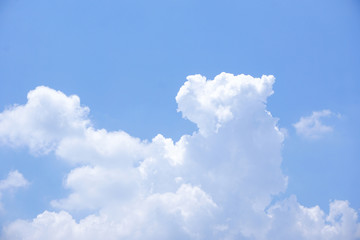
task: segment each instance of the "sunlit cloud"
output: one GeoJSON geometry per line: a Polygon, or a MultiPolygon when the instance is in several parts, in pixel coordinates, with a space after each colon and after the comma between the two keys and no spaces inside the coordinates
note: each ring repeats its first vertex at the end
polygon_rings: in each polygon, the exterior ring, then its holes
{"type": "MultiPolygon", "coordinates": [[[[237,75],[221,73],[211,81],[200,75],[189,76],[177,95],[178,110],[184,117],[198,125],[198,130],[190,135],[183,135],[177,142],[160,134],[148,141],[136,138],[123,131],[111,131],[93,128],[88,116],[89,108],[81,105],[78,96],[67,96],[63,93],[43,86],[29,92],[27,104],[12,107],[0,114],[0,143],[14,147],[27,146],[32,154],[55,154],[59,160],[67,162],[72,169],[65,178],[63,187],[69,191],[68,196],[50,201],[52,208],[29,220],[18,219],[3,228],[3,239],[9,240],[70,239],[238,239],[356,239],[360,234],[357,212],[345,201],[331,201],[329,215],[318,207],[305,207],[298,202],[295,196],[273,203],[274,197],[286,191],[288,178],[281,170],[284,132],[279,130],[278,121],[266,108],[267,98],[274,93],[272,87],[276,78],[272,76],[257,78],[247,75],[237,75]],[[77,222],[72,215],[81,209],[92,213],[77,222]]],[[[328,112],[315,113],[315,121],[328,112]]],[[[324,129],[319,122],[316,129],[324,129]]]]}

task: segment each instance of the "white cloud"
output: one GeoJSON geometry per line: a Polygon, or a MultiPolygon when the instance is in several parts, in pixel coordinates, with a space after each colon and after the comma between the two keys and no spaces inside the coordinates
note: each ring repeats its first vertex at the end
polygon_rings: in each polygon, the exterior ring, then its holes
{"type": "MultiPolygon", "coordinates": [[[[16,170],[14,171],[9,172],[7,178],[4,179],[0,181],[0,200],[5,191],[10,191],[18,188],[27,186],[29,183],[23,176],[21,173],[16,170]]],[[[0,204],[0,208],[2,208],[1,203],[0,204]]]]}
{"type": "Polygon", "coordinates": [[[190,76],[177,95],[178,109],[184,116],[198,125],[199,131],[183,137],[177,142],[158,134],[150,141],[143,141],[133,137],[122,131],[109,132],[103,129],[93,129],[87,117],[88,108],[80,106],[79,98],[75,96],[68,97],[61,93],[45,87],[40,87],[32,91],[27,104],[9,109],[0,115],[0,140],[12,146],[27,145],[32,152],[48,153],[52,151],[61,159],[75,167],[65,177],[64,186],[70,193],[66,198],[53,200],[51,204],[58,212],[45,211],[32,220],[18,220],[4,227],[3,238],[8,240],[19,239],[176,239],[289,239],[285,236],[296,236],[300,239],[314,239],[312,232],[319,232],[316,239],[340,239],[355,239],[359,231],[356,212],[348,206],[347,202],[335,201],[327,220],[319,208],[305,208],[292,198],[271,206],[272,197],[286,190],[287,180],[281,170],[281,152],[284,136],[277,126],[277,120],[266,109],[266,100],[273,92],[274,77],[265,75],[261,78],[222,73],[210,81],[199,75],[190,76]],[[76,222],[71,215],[80,210],[86,210],[94,213],[76,222]],[[16,114],[23,117],[22,122],[12,121],[16,114]],[[339,224],[338,217],[330,217],[341,213],[343,217],[339,224]]]}
{"type": "Polygon", "coordinates": [[[321,122],[321,118],[328,117],[335,115],[329,110],[321,110],[323,111],[313,112],[311,116],[305,117],[301,117],[299,121],[292,125],[295,127],[297,134],[305,137],[314,139],[319,138],[328,133],[333,131],[333,127],[329,126],[326,125],[321,122]]]}
{"type": "Polygon", "coordinates": [[[278,235],[283,237],[280,239],[302,239],[317,240],[321,239],[332,240],[337,240],[339,239],[346,240],[360,239],[360,224],[357,222],[358,216],[355,210],[349,207],[349,203],[346,201],[334,201],[330,203],[329,214],[327,215],[317,206],[310,208],[306,208],[298,203],[295,196],[293,196],[279,203],[278,203],[270,208],[268,212],[272,219],[272,226],[269,235],[269,239],[278,239],[278,235]]]}
{"type": "Polygon", "coordinates": [[[6,179],[1,180],[0,183],[0,191],[16,188],[23,187],[27,185],[28,185],[28,181],[23,177],[23,175],[16,170],[9,172],[9,173],[6,179]]]}
{"type": "Polygon", "coordinates": [[[130,203],[125,206],[112,206],[111,209],[105,209],[98,215],[90,215],[83,219],[77,223],[68,212],[62,211],[58,213],[46,211],[31,221],[17,220],[5,229],[4,235],[5,239],[39,240],[40,239],[86,239],[88,240],[103,239],[182,239],[192,237],[197,238],[207,232],[196,232],[199,228],[203,227],[212,220],[211,210],[218,208],[210,197],[199,188],[184,183],[175,193],[153,194],[149,196],[130,203]]]}
{"type": "Polygon", "coordinates": [[[87,107],[81,107],[79,97],[73,95],[68,97],[61,92],[42,86],[41,86],[29,92],[27,96],[28,102],[24,105],[16,106],[16,105],[0,114],[0,142],[16,146],[27,145],[33,153],[46,153],[56,148],[59,141],[66,136],[76,135],[82,132],[88,126],[89,121],[86,117],[89,111],[87,107]]]}
{"type": "Polygon", "coordinates": [[[181,111],[184,117],[197,124],[200,133],[206,134],[217,130],[223,124],[234,118],[234,114],[239,116],[243,113],[249,113],[256,109],[254,106],[262,105],[273,92],[272,88],[275,78],[272,76],[263,76],[255,79],[249,75],[241,75],[235,76],[232,74],[222,73],[215,77],[213,81],[207,81],[205,77],[198,75],[187,76],[187,81],[180,89],[176,97],[178,105],[178,111],[181,111]]]}

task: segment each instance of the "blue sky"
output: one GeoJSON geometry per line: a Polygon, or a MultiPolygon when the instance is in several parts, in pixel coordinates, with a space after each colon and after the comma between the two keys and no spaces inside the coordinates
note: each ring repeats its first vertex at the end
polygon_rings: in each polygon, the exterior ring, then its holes
{"type": "MultiPolygon", "coordinates": [[[[1,113],[15,104],[26,105],[28,92],[41,85],[63,92],[67,96],[78,95],[82,105],[90,108],[88,119],[96,130],[105,128],[108,132],[122,130],[132,136],[150,142],[158,133],[177,142],[181,136],[198,131],[197,120],[191,121],[182,118],[187,109],[177,112],[178,104],[175,97],[189,75],[199,74],[213,80],[221,71],[236,75],[247,74],[259,79],[262,75],[275,75],[276,81],[272,87],[274,94],[268,97],[266,109],[278,120],[278,127],[286,130],[285,139],[281,144],[282,163],[281,168],[284,176],[288,176],[288,185],[285,192],[275,194],[272,203],[295,195],[299,203],[307,207],[318,205],[328,214],[330,201],[347,199],[357,212],[360,208],[360,196],[357,189],[359,185],[360,129],[358,125],[360,114],[360,84],[358,74],[360,63],[360,2],[356,0],[331,1],[283,1],[279,0],[263,1],[196,1],[178,0],[156,1],[66,1],[13,1],[5,0],[0,2],[0,101],[1,113]],[[320,118],[322,126],[329,126],[332,130],[321,132],[318,138],[307,137],[296,131],[294,124],[316,112],[328,110],[332,113],[320,118]]],[[[0,222],[4,227],[17,219],[33,219],[45,210],[57,212],[66,209],[77,220],[87,216],[92,210],[71,210],[51,205],[52,200],[66,198],[74,189],[64,187],[66,176],[80,163],[70,164],[54,153],[31,153],[27,144],[11,144],[0,140],[0,179],[6,179],[9,172],[18,170],[29,183],[23,188],[0,193],[3,210],[0,214],[0,222]]]]}

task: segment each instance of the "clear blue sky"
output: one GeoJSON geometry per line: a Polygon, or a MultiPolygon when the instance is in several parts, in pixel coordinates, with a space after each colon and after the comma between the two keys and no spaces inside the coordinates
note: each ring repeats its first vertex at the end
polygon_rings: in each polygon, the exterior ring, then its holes
{"type": "MultiPolygon", "coordinates": [[[[218,73],[248,74],[258,78],[263,75],[275,75],[274,93],[268,100],[267,108],[279,121],[278,126],[288,130],[282,151],[282,170],[289,178],[289,185],[283,197],[295,194],[300,203],[308,207],[318,205],[327,212],[330,199],[348,200],[354,209],[360,209],[359,177],[360,163],[360,81],[359,77],[360,61],[360,0],[298,0],[236,1],[164,0],[142,1],[138,0],[104,1],[84,0],[26,1],[1,0],[0,6],[0,111],[14,104],[25,104],[27,92],[42,84],[70,95],[75,94],[80,97],[82,105],[90,108],[90,118],[96,128],[104,128],[109,131],[122,130],[138,138],[151,140],[158,132],[177,141],[183,134],[190,134],[197,129],[195,124],[182,118],[177,111],[176,95],[188,75],[200,74],[212,80],[218,73]],[[328,108],[334,114],[323,121],[334,130],[318,139],[308,139],[297,134],[293,126],[300,118],[328,108]]],[[[7,223],[19,218],[33,218],[46,209],[52,209],[49,201],[65,197],[69,193],[63,186],[63,179],[72,167],[58,160],[53,154],[34,156],[24,147],[15,149],[6,145],[0,145],[0,179],[5,179],[10,170],[18,170],[32,184],[24,190],[18,190],[12,195],[2,197],[2,204],[8,211],[0,215],[1,224],[7,223]]]]}

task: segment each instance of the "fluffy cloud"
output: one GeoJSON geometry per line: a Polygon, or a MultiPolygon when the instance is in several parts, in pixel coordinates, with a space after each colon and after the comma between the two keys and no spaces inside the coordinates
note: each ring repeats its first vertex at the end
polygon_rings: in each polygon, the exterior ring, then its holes
{"type": "Polygon", "coordinates": [[[67,197],[51,201],[54,211],[45,211],[32,220],[18,220],[4,227],[3,238],[9,240],[20,239],[186,239],[287,239],[291,236],[297,239],[356,239],[359,235],[360,228],[357,222],[357,214],[346,201],[334,201],[330,206],[330,212],[327,217],[319,207],[306,208],[292,198],[271,205],[272,197],[286,190],[287,178],[281,171],[281,152],[284,136],[277,126],[277,120],[266,109],[266,100],[272,93],[273,76],[264,76],[260,78],[222,73],[210,81],[199,75],[189,76],[176,97],[178,108],[184,117],[197,124],[199,130],[191,135],[184,135],[176,142],[159,134],[150,141],[143,141],[122,131],[109,132],[103,129],[93,129],[87,117],[88,108],[81,106],[77,96],[68,97],[62,93],[45,87],[39,87],[29,93],[27,104],[11,108],[0,114],[0,138],[3,143],[13,146],[27,145],[32,153],[53,153],[74,167],[65,178],[64,185],[70,193],[67,197]],[[72,215],[81,209],[92,213],[79,221],[75,221],[72,215]],[[19,115],[23,120],[16,120],[19,115]]]}
{"type": "Polygon", "coordinates": [[[70,214],[64,211],[58,213],[46,211],[38,216],[32,221],[17,220],[5,229],[5,239],[18,239],[27,240],[50,239],[58,240],[69,239],[132,239],[182,239],[191,237],[198,238],[203,232],[194,232],[211,221],[212,216],[211,211],[217,207],[210,197],[199,188],[184,184],[175,193],[153,194],[123,206],[113,206],[109,209],[103,209],[99,215],[90,215],[83,219],[78,223],[74,220],[70,214]]]}
{"type": "Polygon", "coordinates": [[[269,239],[278,239],[281,235],[280,239],[303,239],[316,240],[321,239],[332,240],[343,239],[345,240],[360,239],[360,224],[357,222],[358,216],[355,210],[349,207],[349,203],[346,201],[341,201],[337,200],[330,203],[329,209],[329,214],[327,215],[317,206],[310,208],[306,208],[298,203],[295,196],[293,196],[288,199],[276,204],[270,208],[268,212],[272,219],[272,226],[269,235],[269,239]]]}
{"type": "Polygon", "coordinates": [[[180,89],[176,97],[178,105],[178,111],[181,111],[184,117],[197,124],[200,133],[206,134],[213,131],[217,131],[223,124],[233,119],[235,115],[239,116],[243,113],[250,113],[254,111],[266,101],[267,97],[273,93],[272,86],[275,79],[273,76],[264,76],[254,81],[254,78],[249,75],[241,75],[235,76],[231,74],[221,73],[212,81],[207,81],[205,77],[198,75],[187,76],[187,81],[180,89]]]}
{"type": "Polygon", "coordinates": [[[303,117],[301,117],[299,121],[292,125],[295,127],[297,134],[305,137],[314,139],[319,138],[328,133],[333,131],[333,128],[324,124],[321,122],[321,118],[328,117],[332,116],[334,114],[329,110],[321,110],[323,111],[313,112],[311,116],[303,117]]]}
{"type": "Polygon", "coordinates": [[[56,148],[60,140],[66,137],[79,134],[88,126],[89,121],[86,117],[89,110],[87,107],[81,107],[79,97],[73,95],[68,97],[61,92],[46,87],[40,86],[28,93],[27,97],[28,101],[25,105],[14,106],[0,114],[0,142],[14,146],[28,146],[33,153],[47,153],[56,148]]]}

